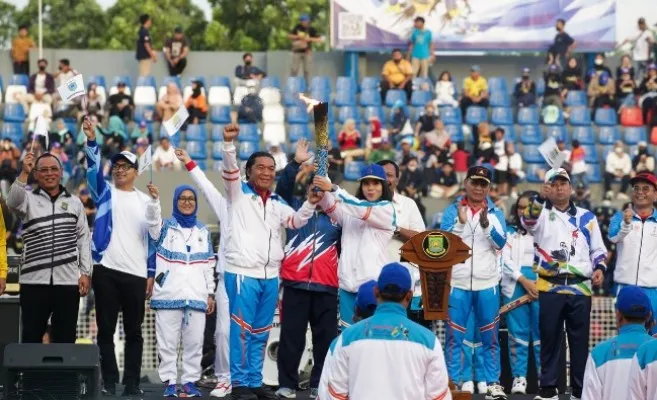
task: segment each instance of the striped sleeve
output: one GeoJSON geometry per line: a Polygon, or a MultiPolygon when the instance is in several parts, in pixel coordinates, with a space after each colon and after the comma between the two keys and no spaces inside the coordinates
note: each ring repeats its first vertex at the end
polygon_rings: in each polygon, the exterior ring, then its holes
{"type": "Polygon", "coordinates": [[[237,159],[236,147],[233,142],[224,142],[222,146],[222,154],[223,158],[222,165],[222,178],[224,182],[228,202],[233,202],[237,200],[241,194],[241,186],[240,171],[237,159]]]}
{"type": "Polygon", "coordinates": [[[41,270],[78,262],[78,230],[77,226],[78,222],[77,215],[67,212],[63,212],[32,219],[23,224],[24,258],[21,274],[27,274],[41,270]]]}
{"type": "Polygon", "coordinates": [[[391,201],[383,200],[372,202],[365,200],[361,200],[353,196],[341,189],[339,189],[336,196],[339,201],[336,204],[338,209],[342,212],[355,218],[361,219],[370,225],[376,228],[394,231],[397,225],[395,209],[391,201]]]}

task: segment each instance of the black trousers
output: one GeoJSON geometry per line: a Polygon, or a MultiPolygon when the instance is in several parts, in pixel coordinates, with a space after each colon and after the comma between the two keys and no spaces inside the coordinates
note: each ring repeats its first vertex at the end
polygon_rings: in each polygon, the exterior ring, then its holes
{"type": "Polygon", "coordinates": [[[29,75],[29,61],[23,61],[21,62],[13,62],[13,73],[16,74],[20,75],[21,74],[30,76],[29,75]]]}
{"type": "MultiPolygon", "coordinates": [[[[380,83],[380,90],[382,102],[385,106],[386,93],[387,95],[388,90],[392,89],[391,86],[388,81],[384,80],[383,79],[380,83]]],[[[410,100],[412,93],[412,82],[410,79],[402,89],[406,92],[408,100],[410,100]]]]}
{"type": "Polygon", "coordinates": [[[123,311],[123,324],[125,335],[125,360],[123,384],[128,385],[138,385],[140,378],[143,347],[142,326],[145,310],[146,279],[107,268],[101,265],[95,265],[92,281],[96,304],[96,319],[98,331],[97,342],[100,350],[101,360],[101,372],[105,384],[115,384],[119,382],[119,372],[114,347],[113,339],[117,324],[119,311],[123,311]]]}
{"type": "Polygon", "coordinates": [[[186,58],[183,58],[179,60],[179,61],[175,66],[170,63],[167,62],[167,64],[170,76],[176,76],[181,75],[185,68],[186,68],[187,62],[186,58]]]}
{"type": "Polygon", "coordinates": [[[541,345],[540,352],[541,366],[540,387],[558,387],[559,372],[562,367],[559,362],[562,349],[563,327],[565,321],[570,353],[570,381],[573,396],[580,398],[582,393],[583,380],[589,349],[590,314],[592,301],[590,296],[562,294],[539,292],[539,328],[541,345]]]}
{"type": "Polygon", "coordinates": [[[473,105],[487,108],[490,104],[488,99],[486,98],[481,99],[479,102],[474,102],[471,98],[467,97],[464,96],[461,100],[461,104],[460,105],[463,119],[465,120],[466,115],[468,107],[472,106],[473,105]]]}
{"type": "Polygon", "coordinates": [[[22,333],[22,343],[42,343],[43,336],[46,332],[49,318],[51,318],[51,343],[75,343],[77,336],[76,332],[80,299],[78,285],[51,285],[21,284],[20,291],[20,298],[22,333]]]}
{"type": "Polygon", "coordinates": [[[337,335],[338,326],[337,319],[337,295],[324,292],[317,292],[289,287],[284,287],[283,291],[281,315],[281,329],[277,363],[278,369],[279,386],[297,390],[299,377],[299,366],[302,355],[306,348],[305,342],[308,323],[310,323],[312,333],[313,353],[313,366],[310,383],[311,388],[318,388],[325,358],[331,343],[337,335]]]}
{"type": "MultiPolygon", "coordinates": [[[[612,184],[616,178],[616,175],[606,172],[605,171],[604,178],[604,190],[603,197],[611,188],[612,184]]],[[[626,193],[628,189],[630,179],[629,175],[624,175],[621,179],[621,184],[620,193],[626,193]]]]}

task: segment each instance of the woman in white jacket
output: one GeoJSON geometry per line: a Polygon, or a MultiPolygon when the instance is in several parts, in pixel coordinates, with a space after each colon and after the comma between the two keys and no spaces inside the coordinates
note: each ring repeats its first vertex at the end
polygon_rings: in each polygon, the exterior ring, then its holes
{"type": "Polygon", "coordinates": [[[214,285],[213,270],[215,259],[209,230],[196,219],[198,198],[195,190],[190,185],[182,185],[177,187],[174,193],[172,218],[165,220],[160,228],[151,228],[150,235],[156,243],[156,261],[155,282],[150,307],[156,311],[156,335],[160,364],[158,370],[160,378],[166,385],[164,397],[179,397],[176,383],[177,371],[178,347],[182,333],[183,356],[181,397],[201,397],[201,393],[194,384],[201,378],[201,362],[206,313],[211,314],[214,308],[214,285]]]}
{"type": "Polygon", "coordinates": [[[434,100],[434,104],[438,107],[443,106],[447,106],[458,107],[459,103],[455,98],[456,92],[455,86],[452,80],[451,74],[447,71],[443,71],[440,76],[435,86],[436,99],[434,100]]]}
{"type": "Polygon", "coordinates": [[[341,246],[341,253],[338,264],[340,323],[342,327],[349,327],[353,320],[353,313],[357,292],[360,286],[367,281],[378,278],[382,268],[387,262],[387,245],[397,229],[395,211],[392,202],[392,192],[387,182],[385,171],[380,165],[372,164],[362,168],[359,187],[355,197],[337,186],[330,183],[326,178],[315,176],[313,184],[325,192],[319,206],[342,227],[341,246]]]}
{"type": "Polygon", "coordinates": [[[536,196],[537,192],[527,191],[520,196],[512,209],[512,224],[507,226],[507,241],[503,251],[502,288],[504,304],[508,304],[527,294],[535,301],[522,305],[509,312],[506,316],[508,332],[508,345],[511,368],[514,379],[511,392],[515,394],[526,394],[529,345],[533,346],[534,361],[538,372],[540,372],[540,350],[538,292],[535,284],[537,276],[532,267],[534,260],[534,240],[533,235],[525,230],[520,223],[520,218],[536,196]]]}

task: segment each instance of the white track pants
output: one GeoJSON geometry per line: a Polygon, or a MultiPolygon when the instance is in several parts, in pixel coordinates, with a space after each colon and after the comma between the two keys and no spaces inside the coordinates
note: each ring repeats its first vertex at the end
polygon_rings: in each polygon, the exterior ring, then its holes
{"type": "Polygon", "coordinates": [[[215,356],[215,372],[218,382],[229,383],[231,382],[229,350],[230,319],[228,298],[225,285],[223,272],[219,277],[215,296],[216,298],[216,314],[217,318],[215,336],[216,351],[215,356]]]}
{"type": "Polygon", "coordinates": [[[178,347],[182,337],[182,361],[183,365],[182,372],[182,383],[195,382],[199,380],[202,372],[201,363],[203,351],[203,341],[206,317],[204,312],[190,309],[177,309],[173,310],[156,310],[156,335],[158,352],[160,359],[158,371],[161,381],[175,383],[177,378],[178,347]]]}

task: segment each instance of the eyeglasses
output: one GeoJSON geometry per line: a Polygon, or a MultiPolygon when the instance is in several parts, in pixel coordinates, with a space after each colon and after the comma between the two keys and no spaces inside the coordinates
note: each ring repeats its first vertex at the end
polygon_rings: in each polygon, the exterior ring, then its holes
{"type": "Polygon", "coordinates": [[[183,203],[187,203],[189,204],[197,202],[195,197],[179,197],[178,200],[178,202],[183,203]]]}
{"type": "Polygon", "coordinates": [[[118,171],[128,171],[133,168],[132,165],[128,164],[114,164],[112,167],[113,170],[118,171]]]}
{"type": "Polygon", "coordinates": [[[646,193],[650,192],[651,188],[650,186],[633,186],[632,189],[635,192],[637,192],[642,193],[640,192],[646,193]]]}
{"type": "Polygon", "coordinates": [[[43,173],[57,173],[60,171],[59,167],[45,167],[37,169],[38,172],[43,173]]]}

